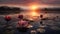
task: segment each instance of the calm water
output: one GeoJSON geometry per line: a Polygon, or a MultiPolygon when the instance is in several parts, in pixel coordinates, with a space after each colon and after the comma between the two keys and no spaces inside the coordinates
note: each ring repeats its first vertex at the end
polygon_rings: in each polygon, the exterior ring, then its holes
{"type": "MultiPolygon", "coordinates": [[[[45,24],[42,26],[45,26],[45,30],[44,28],[45,32],[42,33],[47,34],[59,34],[60,33],[60,14],[56,13],[46,13],[48,14],[44,13],[39,13],[40,16],[41,14],[45,17],[43,18],[47,18],[47,17],[52,20],[43,20],[43,24],[45,24]],[[55,16],[59,16],[58,18],[55,16]],[[54,20],[52,19],[55,18],[54,20]]],[[[18,23],[19,19],[16,17],[20,14],[12,14],[14,15],[9,15],[12,17],[11,22],[10,20],[8,24],[11,25],[8,27],[11,27],[15,34],[22,34],[21,32],[18,32],[18,30],[16,30],[16,24],[18,23]]],[[[29,32],[22,33],[25,34],[29,34],[32,29],[36,31],[38,28],[38,26],[39,28],[41,24],[40,23],[41,19],[40,21],[38,17],[37,20],[33,22],[30,23],[33,25],[33,28],[29,30],[27,31],[29,32]]],[[[4,20],[4,16],[6,15],[0,15],[0,33],[2,34],[3,33],[5,28],[3,27],[6,25],[6,21],[4,20]]],[[[22,12],[21,14],[25,15],[24,16],[24,18],[29,17],[27,18],[31,18],[29,12],[22,12]]],[[[40,34],[39,32],[38,34],[40,34]]]]}

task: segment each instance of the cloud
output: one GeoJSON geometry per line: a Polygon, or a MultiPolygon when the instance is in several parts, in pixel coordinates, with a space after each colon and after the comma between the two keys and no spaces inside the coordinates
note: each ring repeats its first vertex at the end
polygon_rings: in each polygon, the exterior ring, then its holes
{"type": "Polygon", "coordinates": [[[60,4],[60,0],[0,0],[0,4],[9,4],[13,3],[14,4],[26,4],[34,2],[45,4],[60,4]]]}

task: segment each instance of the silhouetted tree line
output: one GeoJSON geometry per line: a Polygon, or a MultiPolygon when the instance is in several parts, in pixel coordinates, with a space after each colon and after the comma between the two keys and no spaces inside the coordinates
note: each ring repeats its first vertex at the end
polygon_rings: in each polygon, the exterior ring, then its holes
{"type": "Polygon", "coordinates": [[[60,8],[45,8],[42,10],[49,11],[60,11],[60,8]]]}
{"type": "Polygon", "coordinates": [[[16,7],[12,7],[4,6],[0,6],[0,14],[7,14],[16,13],[20,13],[23,9],[16,7]]]}
{"type": "Polygon", "coordinates": [[[60,13],[60,8],[44,8],[40,10],[43,12],[54,13],[60,13]]]}

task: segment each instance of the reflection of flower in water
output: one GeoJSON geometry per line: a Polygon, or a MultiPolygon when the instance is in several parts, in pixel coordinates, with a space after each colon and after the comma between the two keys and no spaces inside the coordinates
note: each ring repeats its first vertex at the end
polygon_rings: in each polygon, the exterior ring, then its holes
{"type": "Polygon", "coordinates": [[[29,24],[27,27],[28,28],[32,28],[33,26],[29,24]]]}
{"type": "Polygon", "coordinates": [[[35,30],[31,30],[31,34],[36,34],[37,32],[35,30]]]}
{"type": "Polygon", "coordinates": [[[43,29],[47,26],[43,26],[39,25],[41,26],[37,29],[38,32],[43,33],[45,32],[45,29],[43,29]]]}
{"type": "Polygon", "coordinates": [[[46,30],[42,28],[38,28],[37,31],[41,33],[44,33],[45,31],[46,30]]]}

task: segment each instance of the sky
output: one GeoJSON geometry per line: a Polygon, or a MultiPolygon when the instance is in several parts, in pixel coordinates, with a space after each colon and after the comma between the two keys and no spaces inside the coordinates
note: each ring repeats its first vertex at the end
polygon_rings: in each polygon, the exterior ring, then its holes
{"type": "Polygon", "coordinates": [[[35,2],[35,3],[42,4],[60,4],[60,0],[0,0],[0,4],[27,4],[35,2]]]}

